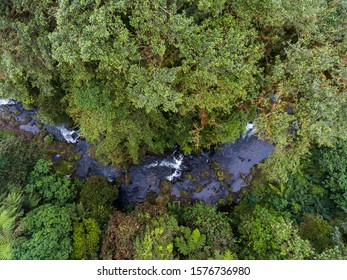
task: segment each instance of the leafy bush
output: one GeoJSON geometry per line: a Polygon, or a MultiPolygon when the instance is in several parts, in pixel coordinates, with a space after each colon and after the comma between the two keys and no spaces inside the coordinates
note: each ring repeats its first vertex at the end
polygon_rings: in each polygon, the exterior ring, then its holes
{"type": "Polygon", "coordinates": [[[58,173],[52,173],[51,171],[52,163],[46,160],[40,159],[36,164],[34,168],[29,177],[29,184],[25,188],[26,193],[31,194],[38,194],[42,198],[45,203],[52,203],[62,205],[72,201],[75,197],[76,193],[76,186],[70,179],[65,176],[58,173]]]}
{"type": "Polygon", "coordinates": [[[309,240],[311,244],[315,249],[317,253],[321,253],[325,250],[327,250],[333,247],[334,243],[332,239],[332,229],[328,223],[328,222],[314,215],[310,214],[303,215],[303,221],[299,225],[299,230],[298,232],[301,238],[309,240]]]}
{"type": "Polygon", "coordinates": [[[72,258],[77,259],[98,259],[99,244],[101,231],[98,225],[94,219],[89,218],[87,219],[83,219],[82,222],[76,223],[74,226],[72,238],[73,240],[73,247],[72,258]]]}
{"type": "Polygon", "coordinates": [[[42,150],[39,149],[34,143],[30,142],[18,137],[11,137],[7,138],[0,138],[0,185],[5,186],[8,184],[13,184],[23,186],[27,181],[27,176],[32,170],[37,160],[43,156],[42,150]]]}
{"type": "Polygon", "coordinates": [[[114,210],[114,204],[118,197],[119,192],[117,187],[111,185],[107,182],[106,178],[102,177],[95,176],[87,179],[81,191],[80,196],[80,200],[85,207],[91,217],[95,219],[102,227],[107,221],[109,216],[114,210]]]}
{"type": "Polygon", "coordinates": [[[22,233],[16,240],[14,244],[13,253],[15,259],[24,260],[63,260],[68,259],[73,249],[71,240],[72,226],[72,222],[71,209],[50,204],[45,204],[31,211],[21,220],[20,225],[22,233]]]}
{"type": "Polygon", "coordinates": [[[180,233],[175,238],[175,247],[177,247],[178,252],[189,259],[201,259],[200,252],[201,249],[203,249],[206,243],[206,237],[204,234],[200,234],[200,232],[198,229],[194,229],[192,232],[191,229],[187,227],[181,227],[180,229],[180,233]]]}
{"type": "Polygon", "coordinates": [[[174,259],[173,251],[174,247],[173,243],[174,241],[174,237],[178,230],[178,226],[177,221],[173,216],[168,216],[167,214],[152,220],[146,227],[144,233],[137,237],[135,243],[135,259],[146,260],[157,260],[155,259],[163,260],[174,259]]]}
{"type": "Polygon", "coordinates": [[[236,249],[235,242],[231,225],[231,221],[227,214],[218,211],[215,206],[206,205],[205,203],[199,202],[190,207],[183,209],[183,213],[182,217],[184,225],[190,228],[194,228],[198,229],[200,233],[206,236],[206,244],[204,250],[204,254],[200,254],[199,257],[205,259],[209,258],[213,258],[215,251],[223,252],[229,249],[230,251],[234,252],[236,249]]]}
{"type": "Polygon", "coordinates": [[[269,210],[258,205],[257,205],[252,213],[245,214],[238,228],[240,234],[240,238],[242,251],[242,257],[245,259],[303,259],[310,256],[312,252],[311,246],[307,240],[302,240],[293,226],[291,221],[286,220],[271,209],[269,210]]]}

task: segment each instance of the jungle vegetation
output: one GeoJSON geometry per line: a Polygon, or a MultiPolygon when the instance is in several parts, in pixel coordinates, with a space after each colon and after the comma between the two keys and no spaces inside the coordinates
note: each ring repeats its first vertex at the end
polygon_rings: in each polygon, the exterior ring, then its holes
{"type": "MultiPolygon", "coordinates": [[[[219,144],[237,140],[248,121],[256,125],[258,138],[269,140],[276,149],[268,159],[254,169],[254,180],[240,194],[239,204],[205,205],[201,202],[186,202],[176,205],[163,199],[123,208],[118,207],[118,186],[109,184],[104,177],[92,177],[84,181],[69,177],[71,169],[55,165],[49,158],[48,144],[0,133],[0,259],[347,259],[347,253],[347,30],[347,4],[344,0],[90,0],[11,0],[0,2],[0,97],[19,100],[28,108],[38,106],[40,118],[47,123],[66,123],[79,128],[84,137],[94,146],[93,155],[101,161],[126,168],[131,164],[138,163],[148,154],[161,154],[176,146],[185,154],[212,148],[219,144]]],[[[73,159],[66,159],[70,166],[73,159]]]]}

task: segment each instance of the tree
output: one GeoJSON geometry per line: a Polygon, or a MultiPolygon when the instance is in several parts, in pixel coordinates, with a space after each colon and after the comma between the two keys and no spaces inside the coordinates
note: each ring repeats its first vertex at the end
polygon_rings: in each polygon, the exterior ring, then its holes
{"type": "Polygon", "coordinates": [[[20,226],[22,233],[16,240],[14,244],[13,251],[14,259],[27,260],[61,260],[68,259],[73,250],[71,238],[72,229],[72,222],[71,209],[50,204],[45,204],[29,212],[20,222],[20,226]]]}
{"type": "Polygon", "coordinates": [[[99,246],[101,231],[98,225],[94,219],[89,218],[87,219],[82,219],[82,221],[74,225],[72,238],[73,242],[73,247],[72,258],[77,259],[98,259],[99,246]]]}
{"type": "Polygon", "coordinates": [[[228,250],[232,252],[236,252],[236,246],[231,225],[231,221],[227,214],[217,210],[215,206],[206,205],[205,203],[199,202],[190,207],[183,208],[182,220],[182,224],[187,227],[197,229],[201,235],[206,235],[206,240],[203,248],[198,253],[199,258],[204,259],[213,258],[216,251],[224,253],[228,250]]]}
{"type": "Polygon", "coordinates": [[[151,221],[151,223],[146,226],[144,233],[137,237],[135,241],[135,259],[150,260],[157,260],[155,259],[164,260],[173,259],[174,257],[173,253],[174,249],[174,237],[178,229],[177,220],[173,217],[166,214],[159,217],[151,221]]]}
{"type": "Polygon", "coordinates": [[[67,92],[65,100],[69,103],[69,112],[80,126],[82,132],[96,147],[96,155],[106,163],[111,162],[115,164],[138,161],[147,152],[161,153],[177,143],[185,153],[198,149],[208,148],[212,145],[237,139],[244,128],[245,123],[254,115],[255,108],[248,103],[256,94],[261,71],[256,66],[259,59],[261,46],[255,42],[255,30],[242,26],[227,12],[223,13],[224,2],[171,3],[161,0],[148,2],[116,1],[101,2],[89,0],[79,4],[61,1],[56,13],[57,26],[49,36],[52,47],[53,58],[58,62],[58,69],[67,92]]]}
{"type": "Polygon", "coordinates": [[[102,177],[94,176],[87,179],[80,193],[80,201],[84,206],[87,212],[90,216],[97,221],[100,226],[104,226],[108,219],[110,214],[114,211],[115,202],[118,197],[118,188],[109,184],[106,178],[102,177]]]}
{"type": "Polygon", "coordinates": [[[48,0],[21,1],[17,0],[11,0],[1,4],[0,18],[1,22],[0,31],[0,44],[2,51],[0,55],[0,95],[21,101],[26,105],[38,105],[40,109],[39,112],[40,116],[48,122],[60,122],[66,119],[66,115],[64,111],[65,107],[61,100],[64,95],[64,91],[60,82],[60,75],[56,68],[56,62],[53,58],[51,52],[51,44],[48,36],[56,28],[56,21],[54,15],[57,6],[56,1],[48,0]]]}
{"type": "Polygon", "coordinates": [[[299,225],[299,228],[298,232],[301,237],[302,238],[310,241],[311,244],[317,253],[321,253],[325,250],[327,250],[333,247],[334,243],[332,239],[332,229],[329,225],[328,222],[313,215],[306,214],[308,215],[304,215],[303,220],[299,225]]]}
{"type": "MultiPolygon", "coordinates": [[[[338,141],[347,139],[345,126],[347,97],[346,92],[346,80],[345,76],[346,62],[344,58],[344,47],[345,33],[341,27],[347,23],[346,8],[342,1],[307,1],[303,0],[297,5],[291,5],[291,1],[274,2],[270,1],[257,1],[256,3],[268,11],[263,15],[258,15],[263,19],[253,19],[263,26],[262,36],[268,44],[265,82],[262,91],[258,97],[258,105],[259,111],[255,123],[261,135],[277,144],[273,157],[262,166],[269,180],[280,182],[286,182],[290,173],[295,172],[303,158],[308,155],[310,147],[315,145],[333,147],[338,141]]],[[[252,5],[253,10],[259,8],[252,5]]]]}
{"type": "Polygon", "coordinates": [[[180,229],[180,233],[175,238],[175,246],[180,254],[184,256],[188,259],[200,259],[199,257],[200,250],[204,248],[204,246],[206,243],[206,236],[200,233],[200,232],[197,228],[192,231],[187,227],[181,227],[180,229]]]}
{"type": "Polygon", "coordinates": [[[29,180],[29,184],[25,186],[25,192],[31,195],[36,194],[43,199],[44,203],[48,203],[57,204],[62,206],[67,203],[72,202],[75,197],[76,193],[76,187],[74,183],[72,183],[70,179],[63,175],[58,173],[52,173],[51,168],[54,163],[41,159],[36,162],[36,164],[33,171],[30,173],[29,180]]]}
{"type": "Polygon", "coordinates": [[[239,231],[242,251],[242,257],[246,259],[304,259],[310,257],[312,250],[308,241],[302,240],[293,226],[291,221],[286,220],[280,216],[274,211],[258,206],[257,205],[252,213],[244,216],[241,223],[238,228],[239,231]]]}
{"type": "Polygon", "coordinates": [[[104,259],[130,260],[135,258],[135,241],[143,235],[146,225],[150,224],[152,220],[156,219],[167,212],[166,206],[144,203],[135,205],[135,209],[130,212],[115,211],[110,217],[106,231],[103,237],[103,242],[101,250],[101,257],[104,259]]]}
{"type": "Polygon", "coordinates": [[[8,138],[0,139],[0,179],[1,187],[6,187],[6,185],[12,184],[22,186],[26,184],[28,175],[32,170],[36,162],[42,155],[42,151],[33,143],[17,137],[12,137],[8,138]]]}

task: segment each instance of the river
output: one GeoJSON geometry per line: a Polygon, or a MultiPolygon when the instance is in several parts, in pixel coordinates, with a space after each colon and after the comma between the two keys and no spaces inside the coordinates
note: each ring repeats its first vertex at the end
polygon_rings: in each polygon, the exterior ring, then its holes
{"type": "Polygon", "coordinates": [[[120,191],[120,201],[122,205],[133,204],[145,201],[149,193],[159,193],[161,183],[171,188],[171,200],[176,201],[183,199],[201,200],[213,205],[232,193],[238,192],[249,178],[252,167],[267,158],[274,148],[269,142],[258,139],[251,123],[246,124],[246,132],[234,143],[228,143],[211,150],[196,154],[184,155],[176,149],[169,154],[162,156],[149,156],[137,165],[131,165],[129,169],[125,170],[108,165],[103,165],[88,154],[88,149],[91,145],[86,140],[79,138],[79,130],[73,130],[63,125],[56,126],[42,123],[37,118],[37,109],[29,110],[24,109],[21,103],[12,100],[0,99],[0,117],[10,116],[18,123],[21,130],[37,135],[43,129],[54,135],[55,140],[74,144],[76,152],[82,155],[80,160],[76,162],[75,176],[81,179],[85,179],[91,176],[106,176],[110,182],[114,182],[119,176],[126,174],[129,180],[121,184],[120,191]]]}

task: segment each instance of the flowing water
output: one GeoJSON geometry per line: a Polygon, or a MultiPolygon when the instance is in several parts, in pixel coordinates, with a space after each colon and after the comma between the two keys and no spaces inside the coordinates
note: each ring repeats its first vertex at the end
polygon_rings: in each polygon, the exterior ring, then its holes
{"type": "Polygon", "coordinates": [[[122,174],[126,172],[131,183],[122,183],[120,190],[120,200],[123,205],[143,202],[149,193],[160,193],[160,183],[164,180],[170,181],[172,185],[171,195],[173,200],[180,200],[183,196],[195,200],[202,200],[208,203],[215,203],[232,192],[238,192],[245,183],[253,166],[267,158],[274,148],[271,144],[256,137],[253,123],[246,124],[246,133],[239,138],[235,143],[229,143],[221,145],[213,150],[207,151],[197,154],[184,155],[177,150],[165,156],[150,156],[146,158],[138,165],[131,165],[128,171],[110,166],[104,166],[94,158],[88,155],[88,149],[91,145],[86,140],[80,139],[78,130],[73,130],[63,125],[55,126],[41,123],[37,118],[37,110],[25,110],[19,101],[0,99],[0,109],[2,117],[6,114],[13,117],[20,125],[21,130],[36,134],[45,129],[54,136],[57,141],[66,142],[74,144],[77,153],[81,154],[82,158],[76,162],[75,176],[84,179],[94,175],[106,176],[111,183],[122,174]]]}

